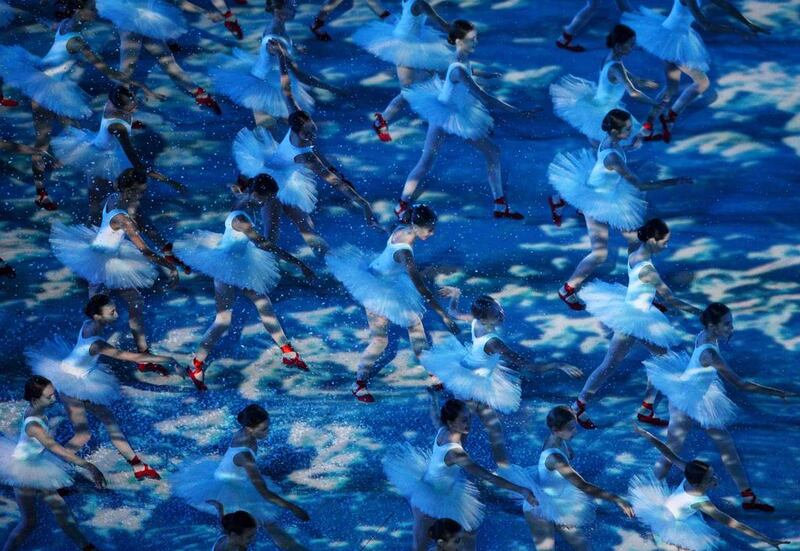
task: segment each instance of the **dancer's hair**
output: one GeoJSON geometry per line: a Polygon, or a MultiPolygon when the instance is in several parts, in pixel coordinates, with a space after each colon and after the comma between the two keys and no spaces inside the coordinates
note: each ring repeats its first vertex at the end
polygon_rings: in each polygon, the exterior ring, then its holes
{"type": "Polygon", "coordinates": [[[466,407],[466,403],[460,400],[454,399],[450,399],[441,407],[440,414],[440,420],[442,425],[446,427],[448,423],[453,422],[466,407]]]}
{"type": "Polygon", "coordinates": [[[134,97],[132,90],[128,87],[119,83],[109,91],[108,98],[111,103],[116,107],[121,109],[125,104],[128,101],[134,97]]]}
{"type": "Polygon", "coordinates": [[[239,510],[234,512],[225,514],[221,520],[222,528],[226,534],[231,534],[242,535],[245,531],[257,528],[256,521],[252,515],[245,511],[239,510]]]}
{"type": "Polygon", "coordinates": [[[551,409],[547,416],[546,421],[547,427],[552,431],[557,431],[562,429],[571,421],[576,421],[576,415],[568,406],[560,405],[551,409]]]}
{"type": "Polygon", "coordinates": [[[618,45],[626,43],[637,35],[632,28],[622,24],[616,24],[606,37],[606,44],[608,48],[613,48],[618,45]]]}
{"type": "Polygon", "coordinates": [[[488,295],[481,295],[475,299],[471,306],[471,313],[473,317],[479,320],[485,319],[491,317],[497,317],[502,311],[502,307],[495,299],[488,295]]]}
{"type": "Polygon", "coordinates": [[[265,0],[265,11],[269,13],[273,13],[277,10],[284,9],[288,7],[295,7],[296,9],[296,4],[295,0],[265,0]]]}
{"type": "Polygon", "coordinates": [[[647,221],[646,223],[637,230],[637,237],[642,242],[647,242],[651,237],[658,241],[664,238],[670,231],[668,226],[662,219],[656,218],[647,221]]]}
{"type": "Polygon", "coordinates": [[[725,315],[731,312],[730,308],[726,304],[715,302],[708,305],[704,311],[700,314],[700,320],[703,326],[706,327],[710,325],[719,323],[725,315]]]}
{"type": "Polygon", "coordinates": [[[131,168],[127,168],[117,177],[116,186],[119,191],[122,191],[147,184],[147,176],[144,171],[131,168]]]}
{"type": "Polygon", "coordinates": [[[293,111],[288,117],[288,125],[292,131],[297,132],[308,122],[312,120],[311,116],[307,112],[303,111],[293,111]]]}
{"type": "Polygon", "coordinates": [[[258,174],[255,178],[249,179],[246,187],[247,191],[256,193],[262,196],[272,196],[278,194],[278,184],[272,176],[268,174],[258,174]]]}
{"type": "Polygon", "coordinates": [[[449,31],[447,40],[451,45],[455,45],[456,40],[464,38],[467,34],[475,29],[474,24],[469,21],[461,19],[453,20],[450,31],[449,31]]]}
{"type": "Polygon", "coordinates": [[[50,380],[40,375],[33,375],[25,382],[23,399],[30,402],[41,397],[44,389],[48,386],[52,384],[50,380]]]}
{"type": "Polygon", "coordinates": [[[689,483],[695,485],[702,483],[711,466],[707,463],[699,460],[693,460],[686,464],[684,471],[684,476],[689,483]]]}
{"type": "Polygon", "coordinates": [[[84,308],[84,312],[87,317],[91,319],[94,316],[100,314],[103,307],[112,303],[110,296],[106,294],[96,294],[89,299],[84,308]]]}
{"type": "Polygon", "coordinates": [[[424,204],[420,204],[418,205],[413,205],[402,213],[401,220],[400,220],[402,224],[411,224],[422,227],[430,228],[436,225],[438,217],[432,208],[424,204]]]}
{"type": "Polygon", "coordinates": [[[60,21],[70,18],[78,11],[84,8],[88,0],[57,0],[55,3],[55,20],[60,21]]]}
{"type": "Polygon", "coordinates": [[[454,520],[449,518],[439,518],[429,528],[427,532],[428,537],[433,540],[440,540],[449,541],[463,530],[462,526],[454,520]]]}
{"type": "Polygon", "coordinates": [[[618,132],[624,128],[627,121],[631,120],[631,114],[624,110],[615,108],[609,111],[604,117],[602,121],[601,128],[604,132],[610,132],[614,131],[618,132]]]}
{"type": "Polygon", "coordinates": [[[251,428],[269,420],[269,414],[264,408],[256,404],[250,404],[240,411],[237,416],[237,422],[242,426],[251,428]]]}

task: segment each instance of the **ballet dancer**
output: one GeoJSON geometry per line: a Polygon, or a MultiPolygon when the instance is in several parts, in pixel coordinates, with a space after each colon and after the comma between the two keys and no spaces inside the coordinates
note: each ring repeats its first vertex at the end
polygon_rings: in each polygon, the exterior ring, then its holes
{"type": "MultiPolygon", "coordinates": [[[[680,453],[686,438],[693,428],[699,425],[718,448],[723,463],[740,491],[743,509],[767,512],[774,512],[774,507],[758,500],[753,491],[732,437],[727,427],[735,417],[735,405],[726,395],[721,379],[729,382],[741,390],[783,398],[796,397],[798,393],[767,386],[743,379],[731,369],[721,355],[719,348],[720,341],[728,342],[734,331],[733,317],[729,307],[720,303],[711,303],[700,316],[704,329],[696,336],[693,355],[670,353],[664,356],[650,359],[644,362],[649,379],[655,388],[668,398],[670,415],[667,444],[673,452],[680,453]]],[[[657,479],[664,479],[672,466],[667,459],[661,458],[653,469],[657,479]]]]}
{"type": "Polygon", "coordinates": [[[464,538],[464,531],[462,526],[457,522],[448,518],[436,519],[427,531],[428,538],[435,543],[435,548],[431,548],[436,551],[464,551],[465,548],[463,544],[464,538]]]}
{"type": "MultiPolygon", "coordinates": [[[[665,62],[666,87],[658,96],[659,104],[654,106],[643,125],[649,140],[662,140],[667,143],[671,141],[672,127],[686,107],[711,87],[708,75],[710,56],[700,36],[692,27],[692,23],[696,22],[706,29],[723,31],[742,32],[731,26],[716,24],[705,15],[700,6],[703,0],[673,0],[673,6],[667,17],[647,8],[640,8],[639,12],[623,13],[622,22],[635,30],[639,45],[646,51],[665,62]],[[692,84],[677,97],[681,78],[684,74],[692,80],[692,84]],[[655,134],[654,125],[656,117],[661,124],[661,135],[655,134]],[[672,102],[676,98],[665,116],[662,110],[672,102]]],[[[769,30],[754,23],[744,16],[728,0],[711,0],[709,1],[746,26],[748,31],[754,35],[761,33],[769,34],[769,30]]]]}
{"type": "Polygon", "coordinates": [[[224,534],[217,539],[211,551],[247,551],[255,539],[257,532],[257,523],[251,514],[241,510],[237,510],[226,514],[223,505],[219,501],[213,500],[207,500],[207,503],[212,505],[217,509],[224,534]]]}
{"type": "Polygon", "coordinates": [[[627,517],[633,517],[633,508],[627,500],[584,479],[569,463],[574,457],[574,451],[570,444],[577,431],[576,415],[569,407],[563,405],[552,408],[545,419],[550,433],[543,444],[537,466],[525,468],[515,465],[501,472],[514,482],[532,490],[540,503],[535,507],[523,502],[523,511],[537,551],[551,551],[555,549],[556,532],[576,551],[585,551],[592,548],[585,536],[583,529],[593,523],[595,515],[592,499],[600,499],[617,505],[627,517]]]}
{"type": "Polygon", "coordinates": [[[214,515],[218,514],[220,506],[229,511],[242,511],[249,514],[261,524],[279,549],[304,549],[277,524],[282,509],[288,510],[304,523],[310,519],[308,513],[302,508],[277,494],[280,490],[274,482],[260,472],[256,460],[259,440],[266,440],[269,433],[270,419],[268,412],[258,405],[250,404],[237,414],[237,422],[242,427],[233,434],[228,448],[220,460],[205,458],[194,461],[186,461],[172,477],[171,483],[174,494],[199,511],[214,515]]]}
{"type": "Polygon", "coordinates": [[[244,209],[262,207],[277,191],[277,184],[269,175],[261,174],[248,188],[248,193],[242,194],[225,220],[225,234],[214,233],[202,230],[176,241],[174,245],[175,254],[193,269],[214,278],[216,314],[213,322],[204,335],[198,348],[195,352],[192,366],[186,370],[198,390],[205,391],[208,387],[204,384],[206,359],[218,341],[229,329],[237,289],[253,303],[265,328],[282,352],[282,364],[308,372],[308,367],[291,345],[275,313],[268,294],[280,278],[275,256],[299,267],[307,279],[312,279],[315,275],[304,263],[274,244],[257,232],[252,220],[244,209]]]}
{"type": "Polygon", "coordinates": [[[453,319],[471,322],[472,346],[466,347],[453,337],[421,353],[420,363],[441,381],[445,388],[457,398],[466,402],[478,417],[486,430],[491,446],[494,461],[500,467],[507,467],[509,462],[498,412],[507,414],[515,411],[520,407],[521,389],[515,368],[520,371],[544,372],[557,369],[574,378],[582,377],[582,372],[574,366],[558,362],[536,363],[506,345],[500,337],[505,316],[502,306],[489,295],[482,295],[473,302],[469,313],[459,312],[458,303],[462,291],[454,287],[441,287],[440,294],[451,299],[448,313],[453,319]]]}
{"type": "Polygon", "coordinates": [[[97,489],[103,489],[106,484],[103,474],[95,465],[77,456],[70,450],[57,443],[50,434],[45,413],[57,401],[56,390],[48,379],[35,375],[26,380],[24,398],[28,403],[23,415],[22,429],[17,444],[0,435],[0,482],[12,486],[21,517],[4,544],[3,551],[17,550],[37,526],[37,501],[40,496],[52,511],[56,521],[69,538],[85,551],[96,551],[96,547],[90,543],[80,529],[63,497],[58,494],[58,490],[72,485],[73,481],[67,470],[67,462],[87,470],[97,489]]]}
{"type": "MultiPolygon", "coordinates": [[[[426,0],[402,0],[402,17],[394,24],[382,21],[370,23],[358,29],[353,36],[353,41],[358,45],[382,60],[394,64],[401,89],[407,88],[416,83],[432,78],[436,71],[446,71],[454,56],[454,52],[446,45],[445,36],[425,25],[428,18],[446,35],[450,30],[450,26],[426,0]]],[[[375,113],[373,127],[379,139],[383,142],[391,141],[388,124],[407,104],[402,93],[398,93],[390,102],[383,112],[375,113]]]]}
{"type": "MultiPolygon", "coordinates": [[[[364,403],[372,403],[376,400],[367,388],[375,362],[388,346],[388,330],[391,323],[407,328],[412,349],[417,358],[428,345],[422,318],[425,309],[423,300],[440,316],[444,324],[453,335],[459,335],[458,326],[436,299],[423,280],[414,259],[412,246],[417,239],[424,241],[433,235],[437,218],[433,210],[426,205],[414,205],[405,211],[400,223],[390,235],[383,252],[376,257],[350,245],[330,252],[325,259],[329,270],[345,287],[357,302],[364,306],[368,321],[370,337],[358,363],[356,381],[351,391],[357,400],[364,403]]],[[[441,384],[431,375],[435,387],[441,388],[441,384]]]]}
{"type": "Polygon", "coordinates": [[[510,210],[503,189],[499,148],[489,137],[493,122],[486,105],[515,113],[523,113],[518,109],[493,97],[482,89],[473,79],[469,58],[477,46],[477,30],[471,22],[463,20],[454,20],[447,41],[456,47],[456,60],[448,67],[444,82],[437,78],[404,90],[402,94],[413,110],[428,122],[427,134],[421,157],[407,178],[395,213],[400,216],[423,191],[417,187],[432,168],[442,142],[447,133],[463,138],[486,158],[489,185],[494,198],[494,217],[521,220],[524,215],[510,210]]]}
{"type": "MultiPolygon", "coordinates": [[[[558,48],[577,53],[583,52],[587,49],[581,45],[572,43],[576,36],[583,31],[597,12],[601,0],[586,0],[585,6],[578,11],[568,25],[563,28],[562,35],[555,43],[558,48]]],[[[619,11],[623,13],[627,12],[631,10],[631,6],[628,0],[614,0],[619,11]]]]}
{"type": "Polygon", "coordinates": [[[472,551],[476,548],[475,533],[483,518],[484,506],[478,498],[478,487],[464,476],[464,471],[495,486],[519,494],[531,507],[539,504],[531,490],[492,473],[474,462],[463,448],[470,429],[470,411],[465,402],[452,399],[447,401],[440,411],[441,428],[437,432],[430,454],[407,444],[392,449],[383,459],[384,472],[395,489],[408,500],[411,506],[414,520],[412,550],[425,551],[429,541],[428,531],[437,519],[451,519],[459,523],[466,532],[463,537],[463,549],[472,551]]]}
{"type": "MultiPolygon", "coordinates": [[[[317,39],[324,42],[328,42],[332,40],[331,36],[328,32],[321,30],[333,11],[341,5],[345,0],[326,0],[315,17],[310,27],[310,29],[317,39]]],[[[366,0],[368,7],[382,20],[386,19],[392,14],[386,10],[379,0],[366,0]]],[[[348,3],[351,9],[356,0],[351,0],[348,3]]]]}
{"type": "MultiPolygon", "coordinates": [[[[600,281],[594,281],[586,285],[581,292],[588,311],[614,333],[602,363],[591,373],[574,405],[578,423],[585,429],[599,429],[586,414],[586,406],[613,372],[617,369],[635,344],[640,343],[655,355],[663,355],[670,348],[680,343],[681,338],[661,310],[652,304],[656,294],[660,296],[666,306],[694,315],[699,315],[701,310],[685,301],[677,298],[663,281],[653,265],[652,258],[665,250],[671,237],[669,228],[663,220],[653,219],[645,223],[636,233],[641,245],[627,257],[628,283],[627,289],[618,283],[610,284],[600,281]]],[[[667,422],[655,416],[654,403],[657,394],[648,380],[646,393],[637,417],[639,421],[659,426],[667,426],[667,422]]]]}
{"type": "Polygon", "coordinates": [[[657,189],[675,185],[692,183],[692,178],[682,177],[646,181],[641,179],[627,167],[624,142],[632,134],[632,116],[625,111],[613,109],[603,119],[602,128],[607,134],[599,146],[596,158],[591,151],[585,149],[575,153],[558,153],[548,168],[548,181],[560,196],[559,203],[549,202],[554,221],[560,226],[561,216],[559,209],[568,203],[583,212],[592,251],[584,257],[558,292],[558,296],[570,309],[578,311],[585,309],[585,304],[577,294],[582,284],[608,257],[609,231],[611,227],[620,231],[627,243],[629,254],[639,242],[634,231],[642,225],[647,205],[642,191],[657,189]]]}
{"type": "Polygon", "coordinates": [[[705,522],[704,515],[730,528],[778,549],[789,542],[773,539],[719,510],[708,497],[707,492],[718,484],[718,479],[712,467],[707,463],[699,460],[685,461],[655,436],[636,425],[634,430],[659,450],[666,461],[683,471],[685,479],[679,486],[673,489],[668,487],[666,483],[651,476],[644,477],[637,475],[631,480],[629,494],[637,518],[653,532],[657,543],[665,544],[663,548],[679,551],[706,551],[718,548],[720,542],[718,532],[705,522]]]}

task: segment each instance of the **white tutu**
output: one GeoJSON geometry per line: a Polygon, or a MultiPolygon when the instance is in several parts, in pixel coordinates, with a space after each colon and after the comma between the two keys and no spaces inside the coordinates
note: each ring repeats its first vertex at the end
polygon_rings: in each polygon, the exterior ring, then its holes
{"type": "MultiPolygon", "coordinates": [[[[174,495],[182,499],[195,509],[217,516],[219,512],[206,500],[216,500],[222,504],[226,513],[241,510],[250,513],[258,522],[272,522],[283,512],[281,508],[266,500],[256,489],[250,481],[233,478],[217,479],[214,475],[219,464],[218,460],[205,458],[197,461],[184,463],[179,470],[170,477],[170,482],[174,495]]],[[[277,493],[281,491],[268,477],[261,475],[270,491],[277,493]]]]}
{"type": "Polygon", "coordinates": [[[420,321],[425,310],[421,296],[406,273],[382,276],[369,269],[373,258],[354,246],[346,245],[327,254],[325,258],[329,270],[346,288],[356,301],[363,305],[367,311],[382,316],[403,327],[409,327],[420,321]]]}
{"type": "Polygon", "coordinates": [[[83,119],[91,116],[92,112],[88,104],[89,96],[73,81],[67,76],[58,77],[48,75],[38,69],[41,59],[19,46],[0,46],[0,74],[6,86],[18,89],[26,96],[48,110],[61,116],[73,119],[83,119]]]}
{"type": "Polygon", "coordinates": [[[169,5],[161,0],[96,0],[97,13],[103,18],[109,20],[121,31],[127,31],[158,40],[174,39],[187,32],[187,25],[182,13],[178,8],[169,5]]]}
{"type": "Polygon", "coordinates": [[[1,0],[0,1],[0,27],[3,27],[9,24],[15,17],[15,13],[13,9],[7,4],[1,0]]]}
{"type": "Polygon", "coordinates": [[[24,351],[28,363],[34,373],[45,377],[50,380],[59,394],[105,406],[111,405],[120,395],[118,380],[110,373],[102,369],[101,365],[97,365],[82,376],[77,375],[63,369],[62,364],[69,356],[73,348],[58,335],[44,342],[37,348],[29,348],[24,351]]]}
{"type": "Polygon", "coordinates": [[[34,457],[23,460],[13,456],[17,443],[0,435],[0,482],[18,488],[31,488],[42,490],[52,491],[73,485],[73,481],[68,471],[69,466],[47,450],[34,457]]]}
{"type": "MultiPolygon", "coordinates": [[[[287,118],[289,114],[285,98],[281,89],[280,76],[276,73],[268,81],[251,74],[251,70],[259,58],[238,48],[233,48],[233,56],[220,56],[210,69],[209,74],[214,83],[214,89],[229,98],[235,103],[249,109],[267,113],[275,117],[287,118]]],[[[302,110],[311,113],[314,107],[314,99],[310,94],[308,85],[298,82],[294,75],[290,75],[292,94],[302,110]]]]}
{"type": "Polygon", "coordinates": [[[398,66],[440,71],[445,71],[454,58],[453,52],[446,44],[446,36],[426,26],[420,28],[420,36],[405,36],[396,34],[394,25],[381,21],[375,21],[361,27],[353,34],[352,39],[357,45],[365,49],[380,59],[398,66]]]}
{"type": "Polygon", "coordinates": [[[701,37],[694,29],[683,27],[672,29],[663,26],[666,17],[648,8],[641,7],[639,12],[623,12],[621,22],[630,27],[636,32],[636,43],[648,52],[662,60],[703,71],[708,71],[710,57],[701,37]]]}
{"type": "Polygon", "coordinates": [[[643,193],[623,179],[619,180],[612,191],[588,186],[588,179],[596,161],[594,154],[588,148],[576,152],[558,153],[548,168],[548,179],[550,184],[566,201],[589,217],[600,222],[604,222],[617,229],[624,231],[635,229],[642,225],[647,205],[643,193]]]}
{"type": "Polygon", "coordinates": [[[233,154],[238,168],[241,173],[250,178],[265,173],[271,175],[277,182],[279,189],[277,197],[280,202],[287,205],[293,206],[306,213],[311,213],[315,208],[317,200],[317,191],[313,175],[307,168],[294,162],[285,161],[276,153],[278,144],[267,130],[259,126],[253,131],[244,127],[237,133],[233,145],[233,154]]]}
{"type": "MultiPolygon", "coordinates": [[[[596,100],[597,84],[568,74],[550,86],[550,94],[553,102],[556,115],[591,139],[599,142],[605,138],[606,134],[601,127],[603,119],[609,111],[616,108],[625,109],[624,104],[608,96],[605,101],[596,100]]],[[[636,135],[641,129],[641,123],[632,117],[631,122],[633,126],[632,135],[636,135]]]]}
{"type": "Polygon", "coordinates": [[[272,254],[255,246],[249,239],[227,243],[223,243],[223,234],[200,230],[174,242],[175,255],[192,268],[217,280],[239,288],[250,289],[261,294],[267,294],[274,286],[280,277],[276,260],[272,254]]]}
{"type": "Polygon", "coordinates": [[[550,521],[560,526],[571,527],[585,526],[594,522],[595,516],[595,508],[591,497],[570,484],[566,484],[561,495],[550,495],[539,486],[537,466],[523,467],[516,465],[510,465],[509,467],[498,469],[498,475],[520,486],[526,487],[532,491],[539,502],[539,506],[532,506],[518,495],[514,494],[516,500],[521,501],[523,511],[532,513],[536,517],[550,521]]]}
{"type": "Polygon", "coordinates": [[[647,370],[648,378],[654,386],[668,398],[670,406],[676,408],[697,422],[704,428],[723,428],[734,420],[736,413],[736,406],[728,397],[715,369],[711,367],[687,368],[691,360],[687,354],[670,352],[665,355],[651,358],[642,362],[647,370]]]}
{"type": "Polygon", "coordinates": [[[93,144],[98,134],[74,127],[69,127],[63,133],[52,140],[52,146],[55,156],[65,165],[84,172],[88,176],[93,176],[114,182],[123,171],[132,166],[121,146],[115,138],[112,142],[112,147],[108,149],[102,149],[93,144]]]}
{"type": "Polygon", "coordinates": [[[519,408],[521,397],[521,390],[516,372],[500,363],[500,355],[491,355],[487,364],[474,365],[466,348],[455,337],[450,337],[428,350],[423,351],[420,357],[420,363],[431,373],[438,377],[449,391],[462,400],[474,400],[485,404],[502,413],[511,413],[519,408]]]}
{"type": "Polygon", "coordinates": [[[438,99],[444,84],[437,74],[433,79],[402,90],[402,95],[408,102],[412,109],[430,124],[441,127],[448,133],[456,135],[468,140],[475,140],[485,137],[493,126],[493,119],[484,105],[471,94],[466,94],[462,102],[453,101],[445,103],[438,99]]]}
{"type": "Polygon", "coordinates": [[[625,300],[627,291],[626,287],[616,283],[612,284],[595,280],[585,285],[580,289],[579,296],[586,304],[586,308],[589,313],[615,332],[634,337],[660,347],[669,348],[680,343],[680,336],[663,313],[654,307],[644,311],[637,308],[625,300]]]}
{"type": "Polygon", "coordinates": [[[637,475],[632,478],[629,489],[629,497],[635,511],[636,518],[649,527],[655,536],[664,542],[692,551],[706,551],[718,548],[718,533],[704,521],[701,514],[694,514],[679,521],[669,510],[665,505],[672,492],[665,482],[657,480],[651,475],[644,477],[637,475]]]}
{"type": "Polygon", "coordinates": [[[156,267],[147,260],[135,246],[128,241],[122,241],[118,250],[110,250],[92,245],[99,229],[91,229],[81,225],[69,226],[56,222],[51,226],[50,243],[54,254],[64,265],[91,284],[102,284],[111,289],[145,288],[152,286],[157,276],[156,267]]]}
{"type": "Polygon", "coordinates": [[[477,487],[461,474],[452,485],[447,478],[447,484],[438,484],[434,481],[423,480],[431,454],[406,444],[392,448],[383,460],[384,471],[391,484],[415,507],[434,519],[449,518],[458,522],[466,531],[474,531],[481,523],[484,512],[484,505],[479,501],[477,487]]]}

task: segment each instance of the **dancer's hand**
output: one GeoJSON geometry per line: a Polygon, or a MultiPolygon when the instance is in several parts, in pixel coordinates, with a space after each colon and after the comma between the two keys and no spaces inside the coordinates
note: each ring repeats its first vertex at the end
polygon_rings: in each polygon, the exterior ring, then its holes
{"type": "Polygon", "coordinates": [[[620,508],[627,517],[632,518],[636,515],[635,514],[633,507],[630,502],[621,497],[617,497],[614,501],[616,505],[620,508]]]}
{"type": "Polygon", "coordinates": [[[777,395],[782,399],[791,398],[795,397],[800,396],[800,393],[796,392],[782,390],[781,389],[777,395]]]}
{"type": "Polygon", "coordinates": [[[289,509],[295,517],[302,521],[306,522],[310,520],[310,517],[306,511],[300,507],[294,504],[290,504],[289,509]]]}
{"type": "Polygon", "coordinates": [[[583,371],[579,368],[570,364],[564,363],[555,367],[567,375],[571,378],[575,379],[583,377],[583,371]]]}
{"type": "Polygon", "coordinates": [[[378,229],[383,230],[383,227],[382,227],[370,205],[368,203],[363,206],[363,211],[365,220],[368,226],[374,228],[378,229]]]}
{"type": "Polygon", "coordinates": [[[650,89],[653,90],[658,89],[660,88],[660,84],[658,81],[647,79],[643,79],[639,81],[640,86],[646,89],[650,89]]]}
{"type": "Polygon", "coordinates": [[[779,550],[781,545],[785,545],[791,543],[790,541],[786,540],[780,540],[770,539],[765,542],[779,550]]]}
{"type": "Polygon", "coordinates": [[[528,488],[524,488],[520,494],[528,504],[534,507],[539,505],[539,503],[532,491],[528,488]]]}
{"type": "Polygon", "coordinates": [[[104,489],[106,486],[106,480],[102,472],[95,465],[91,463],[87,463],[86,469],[88,470],[91,477],[97,489],[104,489]]]}
{"type": "Polygon", "coordinates": [[[169,282],[169,287],[174,288],[178,285],[179,281],[179,277],[177,269],[173,265],[169,270],[169,276],[168,274],[169,282]]]}
{"type": "Polygon", "coordinates": [[[141,83],[135,83],[135,85],[139,87],[142,91],[146,99],[156,100],[160,102],[166,100],[167,96],[163,94],[155,92],[147,86],[141,83]]]}
{"type": "Polygon", "coordinates": [[[456,287],[452,286],[442,286],[439,290],[440,296],[453,299],[460,297],[462,293],[460,289],[456,287]]]}

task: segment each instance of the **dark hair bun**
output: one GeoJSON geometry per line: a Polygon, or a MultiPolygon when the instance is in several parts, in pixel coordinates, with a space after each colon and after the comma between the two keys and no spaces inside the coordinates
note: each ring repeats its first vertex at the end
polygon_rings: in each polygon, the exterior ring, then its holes
{"type": "Polygon", "coordinates": [[[84,312],[87,317],[91,319],[94,315],[98,315],[103,307],[111,303],[111,299],[109,295],[103,294],[102,293],[93,296],[89,299],[84,308],[84,312]]]}
{"type": "Polygon", "coordinates": [[[439,540],[448,541],[451,539],[463,530],[462,526],[455,520],[448,518],[442,518],[436,520],[430,527],[427,533],[429,538],[433,540],[439,540]]]}
{"type": "Polygon", "coordinates": [[[637,35],[632,28],[622,24],[617,24],[606,37],[606,44],[608,48],[612,48],[619,44],[624,44],[637,35]]]}
{"type": "Polygon", "coordinates": [[[466,407],[466,403],[460,400],[454,399],[450,399],[441,407],[440,414],[440,420],[443,426],[447,426],[448,423],[454,421],[458,416],[466,407]]]}
{"type": "Polygon", "coordinates": [[[52,384],[50,380],[40,375],[33,375],[25,383],[23,396],[24,400],[29,401],[35,400],[42,396],[43,391],[47,386],[52,384]]]}
{"type": "Polygon", "coordinates": [[[276,181],[270,174],[262,173],[249,180],[246,187],[250,191],[262,196],[269,196],[276,195],[279,189],[276,181]]]}
{"type": "Polygon", "coordinates": [[[254,427],[268,420],[269,418],[269,414],[264,408],[257,404],[249,404],[237,414],[237,422],[244,427],[254,427]]]}
{"type": "Polygon", "coordinates": [[[453,21],[450,31],[449,31],[447,40],[451,45],[455,45],[456,40],[464,38],[467,34],[475,29],[474,24],[469,21],[461,19],[453,21]]]}
{"type": "Polygon", "coordinates": [[[546,418],[546,423],[548,428],[555,431],[560,430],[566,426],[571,421],[576,420],[576,414],[568,406],[560,405],[551,409],[546,418]]]}
{"type": "Polygon", "coordinates": [[[618,132],[624,128],[627,121],[631,120],[631,114],[621,109],[617,109],[615,108],[608,112],[604,117],[601,124],[601,129],[605,132],[617,131],[618,132]]]}
{"type": "Polygon", "coordinates": [[[233,533],[234,534],[241,535],[246,531],[257,527],[254,517],[248,512],[239,510],[232,513],[225,514],[222,518],[221,523],[224,531],[229,534],[233,533]]]}
{"type": "Polygon", "coordinates": [[[400,220],[402,224],[411,224],[423,227],[433,227],[436,223],[438,217],[434,211],[428,206],[424,204],[417,205],[413,205],[405,210],[402,214],[400,220]]]}
{"type": "Polygon", "coordinates": [[[669,227],[662,219],[657,218],[646,221],[646,223],[637,230],[637,236],[640,242],[646,242],[652,238],[659,240],[663,239],[669,232],[669,227]]]}
{"type": "Polygon", "coordinates": [[[704,311],[700,315],[700,320],[703,326],[706,327],[720,322],[724,316],[731,312],[730,308],[722,303],[716,302],[708,305],[704,311]]]}
{"type": "Polygon", "coordinates": [[[502,307],[495,299],[488,295],[482,295],[475,299],[470,310],[473,317],[479,320],[497,316],[502,311],[502,307]]]}

